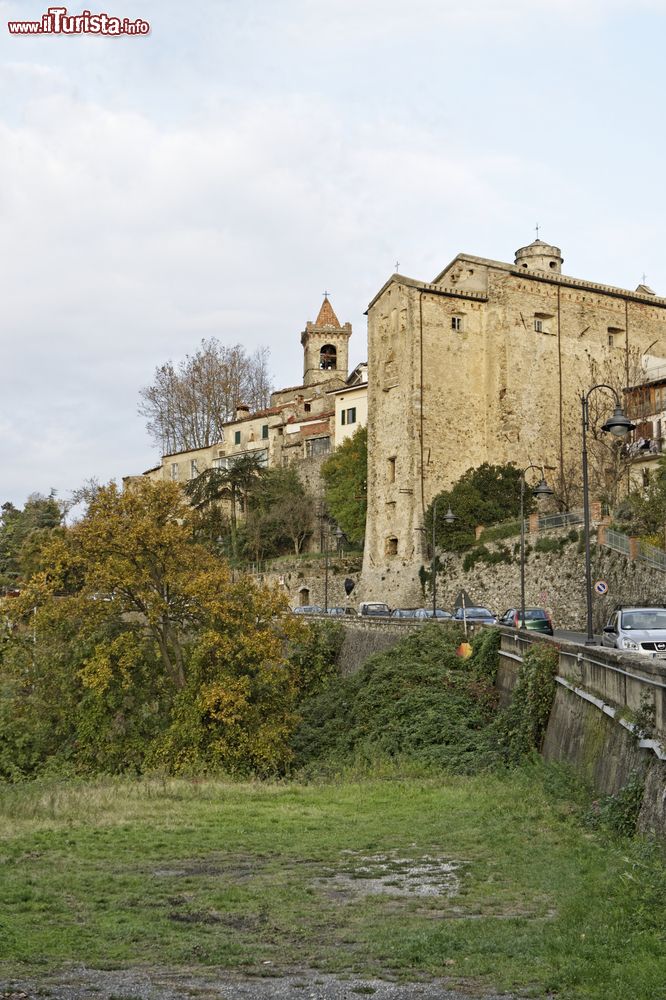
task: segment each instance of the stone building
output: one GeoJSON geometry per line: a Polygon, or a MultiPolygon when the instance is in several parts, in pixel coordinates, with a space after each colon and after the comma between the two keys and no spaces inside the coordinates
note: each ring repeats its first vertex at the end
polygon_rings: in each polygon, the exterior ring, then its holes
{"type": "MultiPolygon", "coordinates": [[[[251,413],[241,401],[237,407],[235,417],[224,425],[221,438],[209,446],[162,456],[160,463],[142,474],[153,480],[170,480],[185,483],[210,468],[226,468],[241,457],[252,453],[266,467],[295,466],[305,486],[316,496],[321,493],[320,466],[336,444],[336,394],[348,390],[358,393],[361,382],[363,396],[368,394],[359,366],[348,376],[348,345],[352,332],[351,323],[341,325],[326,295],[315,322],[308,321],[301,335],[304,359],[303,383],[274,391],[267,409],[251,413]]],[[[128,482],[135,478],[130,476],[123,481],[128,482]]]]}
{"type": "Polygon", "coordinates": [[[563,275],[561,250],[538,239],[517,251],[512,264],[461,253],[429,283],[393,273],[368,306],[368,517],[361,589],[364,599],[381,599],[393,604],[416,604],[421,598],[418,570],[426,562],[425,513],[434,496],[454,483],[467,470],[485,462],[545,465],[555,483],[581,464],[580,393],[601,380],[594,374],[615,366],[620,387],[632,384],[631,367],[637,355],[666,356],[666,301],[643,285],[632,291],[563,275]]]}

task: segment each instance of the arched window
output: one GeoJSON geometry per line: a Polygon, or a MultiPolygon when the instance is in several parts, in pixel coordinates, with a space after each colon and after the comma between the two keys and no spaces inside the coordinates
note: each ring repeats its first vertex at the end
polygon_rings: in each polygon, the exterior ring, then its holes
{"type": "Polygon", "coordinates": [[[310,601],[310,592],[308,588],[304,587],[299,590],[299,600],[300,606],[305,606],[309,605],[310,601]]]}
{"type": "Polygon", "coordinates": [[[337,354],[336,347],[330,344],[326,344],[321,348],[320,355],[320,370],[336,370],[337,366],[337,354]]]}

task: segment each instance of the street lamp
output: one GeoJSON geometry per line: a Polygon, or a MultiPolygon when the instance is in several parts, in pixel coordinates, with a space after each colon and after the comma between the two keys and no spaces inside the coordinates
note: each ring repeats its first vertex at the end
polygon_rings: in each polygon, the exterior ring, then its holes
{"type": "MultiPolygon", "coordinates": [[[[432,590],[433,612],[433,619],[436,620],[436,520],[437,504],[440,497],[436,497],[433,503],[432,526],[432,553],[431,572],[432,590]]],[[[457,517],[452,511],[450,505],[444,517],[445,522],[450,525],[454,523],[457,517]]]]}
{"type": "Polygon", "coordinates": [[[581,395],[582,413],[582,454],[585,554],[587,629],[586,645],[595,645],[592,622],[592,591],[590,541],[590,526],[587,447],[586,434],[589,429],[589,398],[593,391],[600,389],[607,389],[614,396],[615,408],[613,414],[602,426],[602,431],[611,433],[618,437],[622,437],[635,428],[634,424],[624,415],[618,394],[612,386],[602,383],[594,386],[581,395]]]}
{"type": "Polygon", "coordinates": [[[520,570],[521,612],[520,627],[525,629],[525,535],[524,512],[524,496],[526,483],[525,479],[526,473],[533,469],[541,472],[541,480],[532,491],[532,495],[537,499],[552,496],[553,492],[546,482],[541,467],[532,464],[521,471],[520,476],[520,570]]]}

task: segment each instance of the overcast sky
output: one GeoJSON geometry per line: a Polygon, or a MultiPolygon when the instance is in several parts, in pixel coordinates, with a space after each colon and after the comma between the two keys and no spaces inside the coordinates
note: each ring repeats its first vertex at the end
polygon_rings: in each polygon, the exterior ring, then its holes
{"type": "Polygon", "coordinates": [[[643,280],[666,295],[665,162],[666,0],[477,0],[464,12],[460,0],[240,0],[106,0],[85,9],[149,21],[148,36],[115,38],[86,35],[19,37],[8,34],[7,20],[40,20],[48,2],[0,2],[0,347],[0,499],[22,504],[30,492],[56,489],[62,498],[92,476],[104,481],[145,470],[159,458],[137,413],[138,390],[150,382],[156,365],[194,351],[203,336],[270,350],[274,385],[296,385],[302,377],[301,329],[317,314],[325,288],[341,322],[352,321],[351,365],[366,358],[365,307],[399,262],[401,273],[430,281],[459,250],[511,262],[515,249],[540,236],[562,248],[565,273],[631,288],[643,280]]]}

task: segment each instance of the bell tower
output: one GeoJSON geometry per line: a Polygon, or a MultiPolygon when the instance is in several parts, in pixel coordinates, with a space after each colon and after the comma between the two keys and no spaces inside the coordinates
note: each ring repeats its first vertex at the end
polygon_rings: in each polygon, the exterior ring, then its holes
{"type": "Polygon", "coordinates": [[[308,321],[301,335],[301,341],[304,351],[304,371],[303,384],[308,387],[334,378],[344,381],[348,378],[348,342],[352,332],[351,323],[346,323],[341,326],[328,298],[328,293],[324,293],[324,300],[314,323],[308,321]]]}

